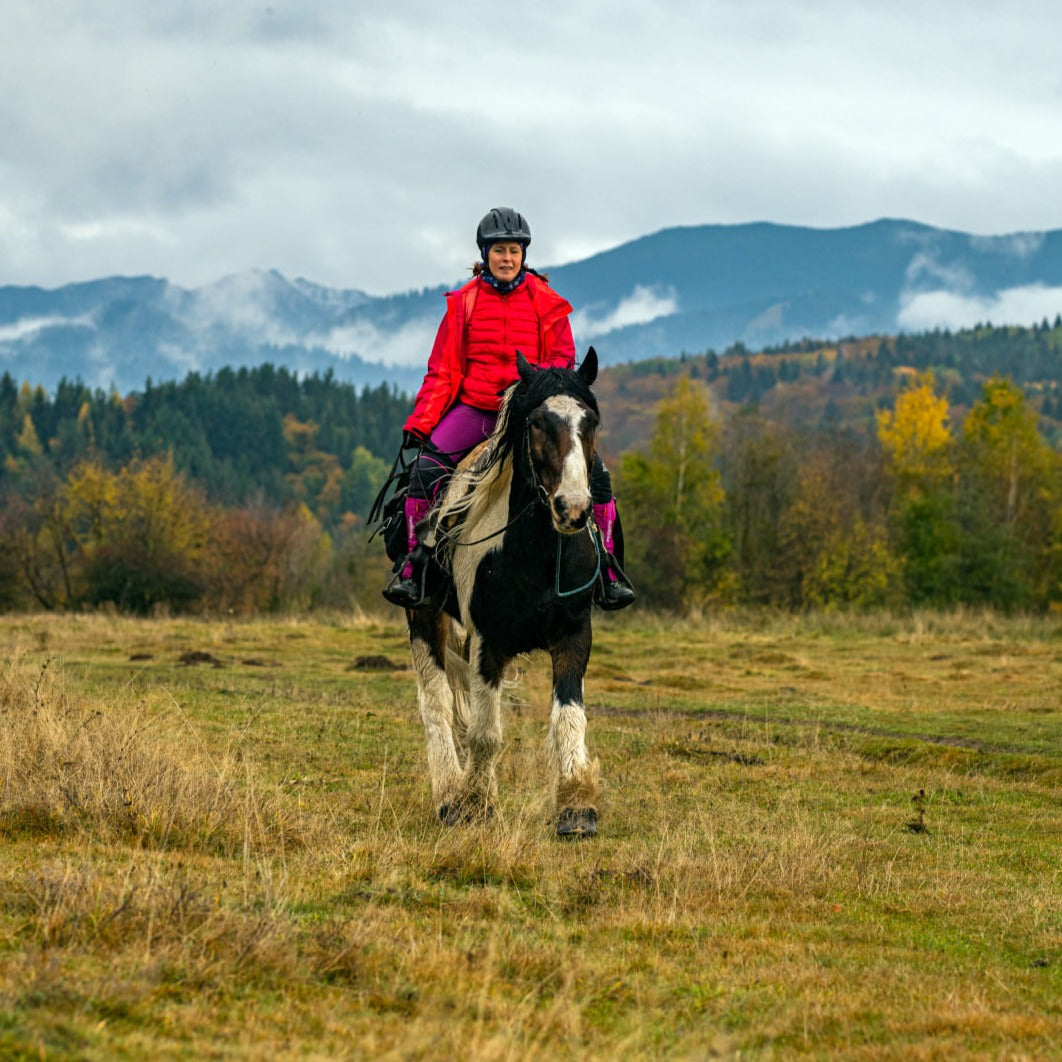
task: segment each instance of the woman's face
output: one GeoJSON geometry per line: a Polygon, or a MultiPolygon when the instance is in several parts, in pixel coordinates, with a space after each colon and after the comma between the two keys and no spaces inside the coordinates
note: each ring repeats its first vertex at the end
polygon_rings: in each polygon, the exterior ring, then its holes
{"type": "Polygon", "coordinates": [[[488,267],[492,276],[504,283],[511,282],[518,274],[523,262],[523,247],[520,243],[500,241],[491,245],[488,251],[488,267]]]}

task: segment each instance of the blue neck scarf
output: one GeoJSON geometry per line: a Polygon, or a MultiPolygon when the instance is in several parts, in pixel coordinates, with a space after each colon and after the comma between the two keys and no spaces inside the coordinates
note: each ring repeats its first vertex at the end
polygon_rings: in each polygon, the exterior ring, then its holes
{"type": "Polygon", "coordinates": [[[500,281],[491,274],[488,268],[484,264],[484,268],[480,276],[482,280],[491,286],[501,294],[505,294],[509,293],[518,287],[524,280],[526,276],[526,270],[523,266],[511,282],[504,282],[500,281]]]}

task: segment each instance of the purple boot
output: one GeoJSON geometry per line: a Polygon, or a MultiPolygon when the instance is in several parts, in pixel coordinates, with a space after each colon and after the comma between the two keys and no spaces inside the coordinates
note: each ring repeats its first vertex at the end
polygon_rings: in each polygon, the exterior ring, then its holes
{"type": "Polygon", "coordinates": [[[635,590],[623,571],[615,556],[614,533],[617,517],[615,498],[606,503],[593,505],[594,520],[600,534],[601,544],[605,554],[603,575],[595,592],[595,601],[604,610],[616,610],[624,608],[633,603],[636,597],[635,590]]]}
{"type": "Polygon", "coordinates": [[[407,497],[404,503],[404,508],[407,537],[407,554],[400,572],[382,591],[384,598],[393,604],[410,609],[423,607],[428,601],[424,585],[426,575],[425,552],[420,546],[416,528],[430,510],[431,502],[426,499],[407,497]]]}

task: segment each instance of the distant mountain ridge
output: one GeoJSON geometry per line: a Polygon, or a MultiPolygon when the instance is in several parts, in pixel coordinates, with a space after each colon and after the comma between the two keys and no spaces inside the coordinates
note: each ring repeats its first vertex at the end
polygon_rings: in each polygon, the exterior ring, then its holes
{"type": "MultiPolygon", "coordinates": [[[[886,219],[850,228],[820,229],[764,223],[694,226],[662,230],[583,260],[548,269],[552,283],[577,307],[572,319],[579,350],[593,342],[605,364],[726,348],[738,341],[753,349],[807,336],[823,339],[962,326],[977,320],[1029,324],[1062,312],[1062,230],[981,237],[907,221],[886,219]]],[[[155,277],[111,277],[49,289],[15,286],[0,287],[0,372],[52,389],[62,376],[123,393],[143,389],[146,380],[182,379],[187,373],[271,362],[302,373],[333,371],[337,379],[374,385],[384,380],[411,391],[420,380],[448,285],[383,297],[286,278],[274,270],[254,270],[189,290],[155,277]]]]}

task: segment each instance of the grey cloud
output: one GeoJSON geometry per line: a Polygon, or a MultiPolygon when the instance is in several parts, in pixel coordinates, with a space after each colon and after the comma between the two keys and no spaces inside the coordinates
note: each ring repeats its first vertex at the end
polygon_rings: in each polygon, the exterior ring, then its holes
{"type": "Polygon", "coordinates": [[[987,296],[975,296],[947,290],[937,290],[910,295],[904,301],[898,316],[898,324],[907,331],[917,331],[941,327],[958,329],[991,322],[996,325],[1013,324],[1028,325],[1044,319],[1053,320],[1058,314],[1062,305],[1062,288],[1038,285],[1003,290],[987,296]]]}
{"type": "Polygon", "coordinates": [[[0,37],[0,260],[8,266],[0,281],[55,283],[110,272],[149,272],[192,285],[256,265],[378,293],[455,281],[473,255],[471,232],[482,211],[498,202],[515,204],[533,220],[533,261],[545,267],[670,225],[765,220],[831,226],[895,215],[983,234],[1058,227],[1062,150],[1059,146],[1053,7],[1030,0],[1001,5],[944,0],[930,8],[904,0],[879,10],[832,0],[801,6],[766,0],[740,5],[660,0],[649,19],[633,0],[499,10],[470,22],[437,2],[275,0],[249,5],[53,1],[31,6],[0,37]]]}
{"type": "Polygon", "coordinates": [[[936,260],[931,252],[915,254],[908,266],[905,275],[905,288],[917,290],[924,290],[928,287],[935,289],[942,287],[949,292],[958,293],[969,290],[973,285],[973,278],[969,271],[959,265],[945,265],[936,260]]]}
{"type": "Polygon", "coordinates": [[[1028,258],[1040,250],[1044,243],[1044,233],[1014,233],[1004,240],[1001,245],[999,241],[993,241],[989,238],[974,236],[971,241],[974,248],[981,248],[998,250],[1002,249],[1019,259],[1028,258]]]}
{"type": "Polygon", "coordinates": [[[675,313],[678,309],[678,299],[673,290],[656,288],[639,284],[614,306],[590,306],[577,309],[572,316],[573,331],[584,339],[593,339],[629,325],[646,323],[675,313]]]}

